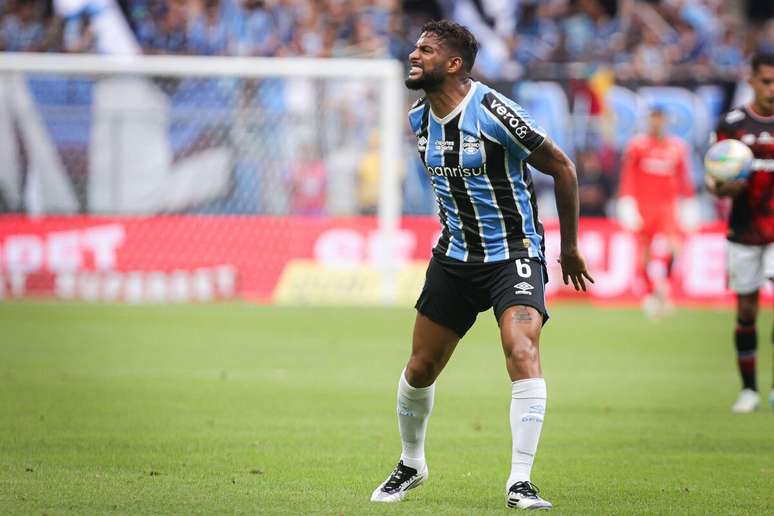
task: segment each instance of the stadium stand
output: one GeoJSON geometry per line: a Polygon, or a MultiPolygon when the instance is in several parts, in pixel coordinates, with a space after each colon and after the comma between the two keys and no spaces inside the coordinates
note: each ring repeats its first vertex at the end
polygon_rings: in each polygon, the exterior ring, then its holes
{"type": "MultiPolygon", "coordinates": [[[[388,57],[405,60],[419,26],[429,17],[447,16],[471,27],[482,44],[474,75],[524,99],[519,88],[526,81],[551,81],[560,85],[568,104],[569,123],[589,127],[560,144],[580,160],[580,172],[593,165],[594,171],[581,179],[582,187],[591,192],[583,206],[584,213],[610,213],[606,205],[616,188],[621,142],[612,142],[606,130],[599,82],[635,87],[672,85],[689,86],[712,84],[723,90],[711,99],[710,119],[731,102],[730,96],[749,56],[754,50],[774,48],[774,11],[769,2],[748,1],[745,6],[727,0],[664,0],[658,1],[562,0],[506,2],[365,0],[350,2],[335,0],[305,1],[271,0],[136,0],[118,2],[144,54],[229,55],[233,56],[388,57]]],[[[170,98],[173,120],[184,120],[191,107],[206,110],[208,116],[171,125],[169,138],[176,156],[185,155],[219,130],[219,121],[236,97],[279,117],[292,110],[293,94],[281,81],[263,81],[258,84],[225,85],[221,80],[187,79],[163,84],[170,98]]],[[[88,8],[64,20],[56,15],[52,1],[4,0],[0,2],[0,49],[9,52],[96,52],[92,15],[88,8]]],[[[91,83],[77,79],[35,78],[29,85],[72,177],[85,174],[85,151],[90,123],[91,83]],[[59,111],[65,104],[74,115],[64,121],[44,114],[59,111]]],[[[232,190],[231,198],[195,208],[195,212],[259,213],[293,212],[292,193],[284,196],[286,207],[271,206],[275,198],[260,200],[260,180],[253,173],[249,155],[234,167],[235,182],[248,190],[232,190]]],[[[415,156],[409,155],[404,168],[404,213],[429,213],[433,206],[425,176],[415,156]]],[[[332,138],[344,140],[355,135],[367,150],[369,110],[366,101],[354,109],[344,94],[333,100],[340,124],[348,124],[348,130],[324,132],[332,138]]],[[[345,149],[347,141],[316,142],[325,156],[345,149]]],[[[374,207],[367,205],[342,206],[347,213],[369,213],[374,207]]],[[[695,156],[700,154],[706,135],[689,133],[696,145],[695,156]]],[[[304,179],[292,178],[292,165],[285,172],[289,189],[304,179]]],[[[353,161],[351,174],[358,175],[365,152],[353,161]]],[[[541,111],[532,98],[525,96],[531,111],[541,111]]],[[[692,132],[705,133],[711,123],[692,132]]]]}

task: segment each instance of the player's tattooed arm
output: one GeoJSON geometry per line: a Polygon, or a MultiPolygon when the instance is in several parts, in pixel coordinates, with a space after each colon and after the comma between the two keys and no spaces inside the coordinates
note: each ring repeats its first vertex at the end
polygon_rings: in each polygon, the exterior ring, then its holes
{"type": "Polygon", "coordinates": [[[575,166],[568,156],[547,137],[544,142],[528,157],[527,162],[532,166],[554,178],[555,196],[560,222],[561,248],[560,261],[564,283],[568,285],[571,280],[575,289],[586,291],[586,281],[595,282],[587,270],[585,262],[578,248],[578,229],[579,207],[577,178],[575,166]]]}

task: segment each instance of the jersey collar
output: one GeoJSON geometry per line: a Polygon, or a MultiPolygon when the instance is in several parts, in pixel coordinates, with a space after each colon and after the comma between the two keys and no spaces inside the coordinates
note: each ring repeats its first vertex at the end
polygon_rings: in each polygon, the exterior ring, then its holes
{"type": "Polygon", "coordinates": [[[430,106],[430,113],[434,120],[438,123],[442,125],[446,124],[459,114],[466,107],[473,95],[477,87],[477,81],[471,81],[471,86],[469,90],[466,95],[451,112],[444,117],[440,119],[432,110],[432,106],[430,106]]]}
{"type": "Polygon", "coordinates": [[[766,116],[760,114],[755,111],[753,107],[752,103],[745,105],[744,107],[748,114],[753,118],[759,121],[770,122],[774,120],[774,115],[766,116]]]}

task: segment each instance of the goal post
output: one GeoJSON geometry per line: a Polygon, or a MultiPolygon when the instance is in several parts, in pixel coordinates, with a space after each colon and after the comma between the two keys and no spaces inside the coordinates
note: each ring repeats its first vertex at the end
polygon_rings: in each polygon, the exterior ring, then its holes
{"type": "MultiPolygon", "coordinates": [[[[296,211],[294,193],[270,185],[287,182],[295,160],[308,149],[325,161],[337,151],[345,161],[347,149],[366,150],[370,144],[378,146],[378,188],[375,212],[379,225],[374,264],[381,272],[381,301],[387,305],[395,301],[394,275],[399,265],[395,251],[401,214],[401,177],[405,105],[400,62],[388,59],[256,58],[153,55],[125,56],[62,54],[0,53],[0,142],[0,149],[8,158],[0,168],[0,213],[31,217],[71,215],[103,217],[196,214],[323,217],[367,214],[352,203],[351,195],[358,196],[359,180],[349,172],[347,187],[330,195],[324,206],[308,206],[300,194],[296,211]],[[233,175],[246,159],[263,168],[259,174],[233,175]],[[246,181],[256,183],[258,201],[238,191],[246,181]],[[271,93],[274,87],[284,88],[285,104],[296,102],[294,106],[284,105],[271,93]],[[355,128],[347,125],[351,116],[358,118],[355,128]]],[[[329,184],[344,182],[338,170],[327,169],[329,184]]]]}

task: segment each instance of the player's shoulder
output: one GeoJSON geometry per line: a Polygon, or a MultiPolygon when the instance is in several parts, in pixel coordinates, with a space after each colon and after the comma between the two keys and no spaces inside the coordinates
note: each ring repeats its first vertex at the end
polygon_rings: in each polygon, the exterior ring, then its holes
{"type": "Polygon", "coordinates": [[[522,113],[526,111],[515,101],[502,93],[482,83],[477,83],[477,99],[479,104],[485,109],[501,117],[506,114],[506,110],[522,113]]]}
{"type": "Polygon", "coordinates": [[[409,122],[412,130],[416,133],[420,131],[423,125],[423,121],[426,117],[426,111],[428,103],[426,96],[420,96],[412,105],[408,112],[409,122]]]}
{"type": "Polygon", "coordinates": [[[671,134],[668,138],[669,143],[671,146],[679,151],[683,152],[688,151],[689,147],[686,141],[682,138],[671,134]]]}
{"type": "Polygon", "coordinates": [[[428,102],[428,100],[426,96],[422,95],[413,103],[409,109],[409,113],[413,112],[414,111],[419,110],[424,108],[428,102]]]}
{"type": "Polygon", "coordinates": [[[722,114],[720,118],[720,125],[733,126],[740,124],[750,117],[745,107],[736,107],[722,114]]]}
{"type": "Polygon", "coordinates": [[[639,149],[643,149],[649,147],[650,143],[650,139],[648,135],[644,134],[637,134],[632,136],[628,142],[627,146],[629,150],[639,149]]]}
{"type": "Polygon", "coordinates": [[[529,133],[543,134],[544,132],[524,108],[512,99],[492,88],[479,83],[479,89],[477,96],[480,108],[482,125],[498,125],[509,132],[514,134],[518,139],[524,138],[529,133]]]}

